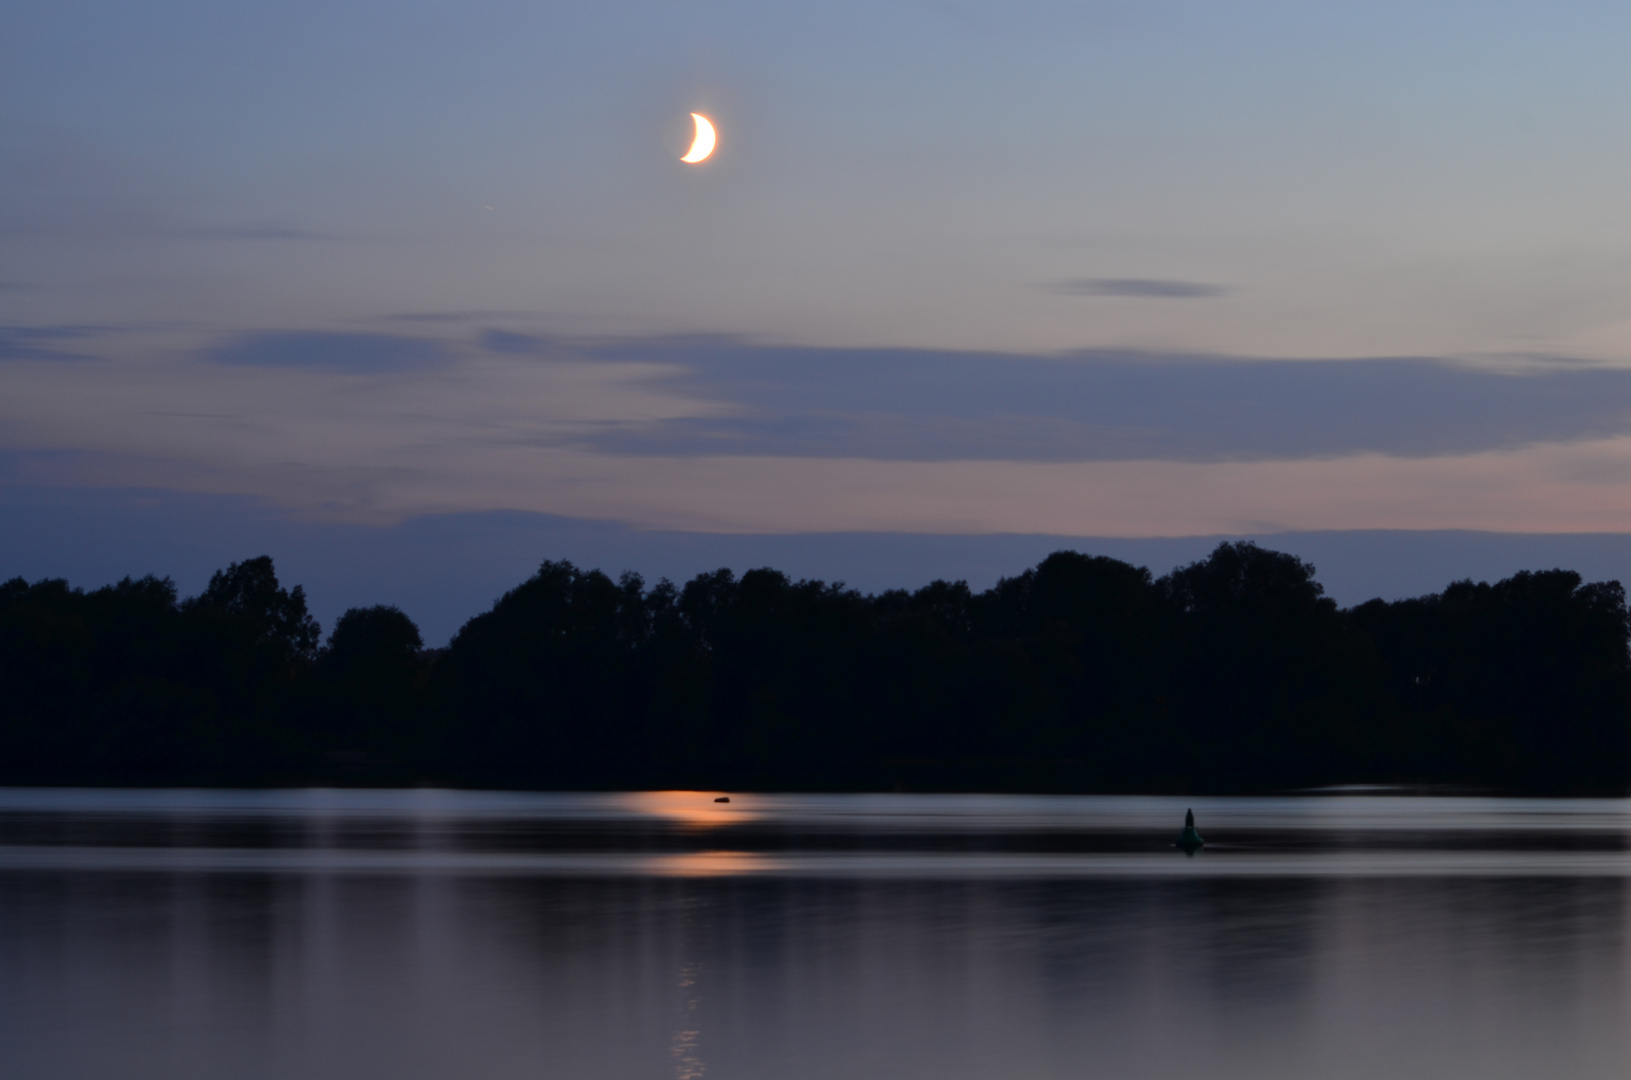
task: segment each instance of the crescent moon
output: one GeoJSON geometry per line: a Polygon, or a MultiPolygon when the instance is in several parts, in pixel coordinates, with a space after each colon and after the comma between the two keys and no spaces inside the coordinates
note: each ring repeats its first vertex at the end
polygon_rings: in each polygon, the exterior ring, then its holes
{"type": "Polygon", "coordinates": [[[716,144],[716,133],[713,125],[707,117],[698,113],[691,113],[695,126],[695,134],[693,143],[688,152],[680,159],[682,162],[694,164],[702,162],[712,154],[716,144]]]}

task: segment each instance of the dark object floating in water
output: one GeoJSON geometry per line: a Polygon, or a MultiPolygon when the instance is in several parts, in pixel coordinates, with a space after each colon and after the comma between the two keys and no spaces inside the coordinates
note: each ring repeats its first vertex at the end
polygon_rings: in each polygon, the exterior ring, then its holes
{"type": "Polygon", "coordinates": [[[727,796],[716,797],[713,801],[716,803],[729,803],[731,799],[727,796]]]}
{"type": "Polygon", "coordinates": [[[1195,828],[1193,810],[1186,810],[1185,826],[1175,846],[1191,854],[1203,847],[1205,842],[1195,828]]]}

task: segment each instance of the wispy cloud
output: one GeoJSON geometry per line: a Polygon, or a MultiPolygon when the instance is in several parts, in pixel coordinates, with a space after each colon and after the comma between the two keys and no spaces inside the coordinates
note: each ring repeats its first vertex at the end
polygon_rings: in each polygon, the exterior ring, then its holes
{"type": "Polygon", "coordinates": [[[1214,284],[1180,280],[1129,278],[1081,278],[1048,282],[1044,287],[1054,292],[1066,295],[1081,296],[1168,299],[1191,299],[1220,297],[1234,291],[1227,287],[1214,284]]]}
{"type": "Polygon", "coordinates": [[[214,363],[233,366],[318,369],[334,372],[380,374],[419,370],[444,365],[454,358],[448,345],[436,340],[395,335],[360,333],[278,332],[246,335],[209,350],[207,356],[214,363]]]}
{"type": "Polygon", "coordinates": [[[95,332],[92,328],[75,326],[37,327],[13,326],[0,326],[0,361],[13,360],[69,360],[84,359],[84,355],[62,348],[64,344],[89,337],[95,332]]]}

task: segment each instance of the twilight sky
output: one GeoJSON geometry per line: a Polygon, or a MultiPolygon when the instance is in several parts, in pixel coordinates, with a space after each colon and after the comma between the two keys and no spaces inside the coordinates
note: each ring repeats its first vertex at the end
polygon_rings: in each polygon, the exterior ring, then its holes
{"type": "Polygon", "coordinates": [[[131,495],[224,499],[307,523],[388,530],[431,515],[541,514],[672,533],[1017,533],[1130,538],[1374,529],[1565,533],[1631,532],[1631,192],[1631,7],[1500,3],[1106,2],[551,3],[334,0],[269,4],[12,0],[0,9],[0,473],[8,531],[38,526],[52,491],[123,507],[131,495]],[[720,150],[704,166],[681,165],[693,109],[717,122],[720,150]]]}

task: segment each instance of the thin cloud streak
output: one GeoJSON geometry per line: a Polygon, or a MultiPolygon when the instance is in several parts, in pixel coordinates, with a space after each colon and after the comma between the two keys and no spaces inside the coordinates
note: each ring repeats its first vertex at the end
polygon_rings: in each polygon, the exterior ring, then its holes
{"type": "Polygon", "coordinates": [[[183,238],[194,238],[204,240],[234,240],[305,241],[341,242],[359,238],[341,234],[308,229],[281,223],[264,223],[236,226],[227,225],[217,226],[176,227],[171,234],[183,238]]]}
{"type": "Polygon", "coordinates": [[[1052,282],[1045,287],[1051,291],[1066,295],[1077,296],[1165,299],[1192,299],[1221,297],[1233,291],[1225,286],[1182,280],[1127,278],[1082,278],[1052,282]]]}
{"type": "Polygon", "coordinates": [[[542,504],[516,507],[623,520],[650,527],[747,532],[828,531],[918,531],[932,533],[1036,532],[1065,535],[1146,536],[1364,528],[1505,530],[1544,533],[1631,530],[1631,494],[1619,478],[1631,473],[1631,437],[1587,444],[1416,461],[1372,455],[1321,461],[1201,464],[1166,462],[1037,463],[1017,462],[919,463],[805,459],[639,459],[627,463],[549,452],[534,460],[492,460],[483,471],[487,483],[500,486],[510,468],[538,483],[557,469],[572,479],[553,486],[542,504]]]}
{"type": "Polygon", "coordinates": [[[0,361],[32,360],[39,361],[82,360],[88,357],[58,347],[58,343],[79,340],[91,336],[95,331],[79,327],[32,327],[0,326],[0,361]]]}
{"type": "Polygon", "coordinates": [[[1631,531],[1631,437],[1421,461],[1366,455],[1336,460],[1205,464],[1174,462],[881,462],[843,459],[611,458],[551,447],[469,445],[395,456],[389,464],[335,461],[318,452],[276,462],[264,454],[235,454],[231,460],[157,458],[122,454],[41,455],[12,466],[13,482],[166,488],[208,494],[249,494],[328,519],[390,525],[420,514],[510,509],[618,521],[639,527],[729,533],[827,532],[1022,533],[1119,537],[1233,534],[1292,530],[1437,529],[1571,533],[1631,531]]]}

